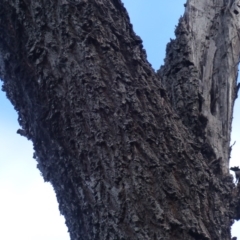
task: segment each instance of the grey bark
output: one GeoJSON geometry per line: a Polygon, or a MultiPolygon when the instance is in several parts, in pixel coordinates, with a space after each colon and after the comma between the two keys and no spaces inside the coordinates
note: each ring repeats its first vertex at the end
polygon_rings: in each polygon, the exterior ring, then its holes
{"type": "Polygon", "coordinates": [[[234,184],[228,169],[229,145],[232,111],[235,95],[237,63],[239,54],[238,23],[235,5],[226,5],[222,2],[215,3],[211,1],[212,9],[207,0],[199,2],[192,0],[187,3],[187,9],[176,31],[177,39],[168,45],[165,65],[156,75],[147,60],[140,38],[134,33],[125,9],[119,0],[69,0],[49,1],[17,0],[0,0],[0,77],[4,82],[4,90],[18,112],[21,126],[19,133],[33,141],[36,161],[44,179],[53,185],[58,200],[60,212],[65,216],[67,226],[72,240],[127,239],[182,239],[186,240],[201,239],[231,239],[230,228],[234,219],[240,219],[239,189],[234,184]]]}
{"type": "Polygon", "coordinates": [[[213,149],[216,156],[220,161],[223,173],[229,173],[230,141],[231,127],[234,101],[237,95],[237,77],[240,48],[240,1],[236,0],[226,1],[213,1],[211,0],[203,1],[192,0],[187,2],[185,15],[180,19],[179,27],[176,30],[177,39],[169,43],[165,64],[158,73],[162,78],[162,82],[166,89],[171,100],[173,108],[183,117],[183,121],[186,126],[192,126],[193,131],[197,138],[199,138],[199,133],[198,129],[201,128],[202,137],[200,141],[207,141],[213,149]],[[202,131],[201,125],[205,127],[205,131],[202,131]]]}

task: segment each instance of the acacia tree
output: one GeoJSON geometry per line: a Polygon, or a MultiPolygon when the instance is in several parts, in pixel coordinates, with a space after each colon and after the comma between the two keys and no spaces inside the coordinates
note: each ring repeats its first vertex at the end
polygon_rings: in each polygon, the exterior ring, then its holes
{"type": "Polygon", "coordinates": [[[233,183],[229,170],[231,122],[234,102],[237,95],[237,68],[240,50],[240,4],[238,0],[188,0],[185,6],[186,10],[175,32],[177,38],[168,43],[165,64],[156,74],[147,61],[141,39],[134,33],[127,13],[120,0],[57,0],[53,1],[39,0],[0,0],[0,77],[4,82],[3,89],[19,114],[19,122],[22,127],[18,132],[33,141],[36,161],[45,181],[49,181],[54,187],[59,205],[60,212],[64,215],[72,240],[113,239],[172,239],[192,240],[197,239],[231,240],[230,228],[234,220],[240,218],[240,190],[233,183]]]}

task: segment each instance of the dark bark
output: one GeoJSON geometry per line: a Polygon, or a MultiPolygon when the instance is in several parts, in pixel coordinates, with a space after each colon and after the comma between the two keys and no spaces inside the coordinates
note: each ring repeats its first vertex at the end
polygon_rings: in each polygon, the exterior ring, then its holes
{"type": "MultiPolygon", "coordinates": [[[[64,215],[72,240],[113,239],[182,239],[186,240],[199,239],[231,240],[230,227],[234,219],[239,218],[239,190],[234,185],[225,160],[229,157],[229,139],[232,111],[234,101],[233,92],[229,91],[227,100],[223,103],[206,87],[199,93],[199,83],[191,84],[192,80],[202,77],[203,73],[198,71],[201,64],[190,59],[191,52],[188,48],[189,41],[195,41],[187,38],[184,19],[180,20],[175,43],[169,46],[165,67],[156,75],[147,60],[140,38],[134,33],[126,11],[119,0],[71,0],[47,1],[20,0],[16,1],[0,0],[0,76],[4,83],[4,89],[19,115],[19,121],[22,127],[18,132],[33,141],[36,161],[45,181],[50,181],[55,190],[59,205],[60,212],[64,215]],[[206,129],[215,131],[209,116],[215,112],[218,119],[217,104],[222,104],[224,113],[228,110],[225,142],[218,149],[213,146],[211,137],[206,129]],[[177,80],[182,73],[184,80],[183,93],[188,88],[192,89],[187,96],[175,89],[170,90],[168,82],[177,80]],[[193,99],[193,107],[202,99],[214,95],[209,106],[204,105],[193,112],[187,107],[189,99],[193,99]],[[172,95],[182,96],[183,104],[178,109],[172,95]],[[171,63],[171,53],[179,58],[179,64],[171,63]],[[186,107],[186,112],[182,112],[182,107],[186,107]],[[226,103],[230,106],[226,111],[226,103]]],[[[224,24],[233,24],[231,8],[224,18],[218,17],[224,24]]],[[[230,90],[236,85],[236,79],[232,79],[230,90]]],[[[205,62],[212,60],[205,54],[205,62]]],[[[208,81],[201,83],[207,86],[208,81]]]]}

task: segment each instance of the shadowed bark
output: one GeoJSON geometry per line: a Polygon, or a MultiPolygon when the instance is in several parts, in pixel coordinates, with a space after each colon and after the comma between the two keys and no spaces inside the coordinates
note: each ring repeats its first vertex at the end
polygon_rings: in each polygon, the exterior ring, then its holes
{"type": "Polygon", "coordinates": [[[186,5],[186,11],[176,31],[176,39],[168,45],[165,64],[156,74],[147,61],[141,39],[134,33],[126,11],[120,0],[60,0],[56,1],[10,0],[0,0],[0,77],[4,82],[4,89],[19,115],[19,122],[22,127],[18,132],[33,141],[36,161],[44,179],[52,184],[55,190],[60,211],[65,217],[69,232],[72,240],[131,239],[182,239],[186,240],[201,239],[231,240],[230,228],[234,219],[239,219],[240,212],[239,197],[239,189],[234,185],[228,169],[229,147],[233,104],[236,96],[236,80],[239,51],[239,41],[238,34],[239,26],[237,1],[229,2],[204,0],[200,1],[189,0],[186,5]]]}

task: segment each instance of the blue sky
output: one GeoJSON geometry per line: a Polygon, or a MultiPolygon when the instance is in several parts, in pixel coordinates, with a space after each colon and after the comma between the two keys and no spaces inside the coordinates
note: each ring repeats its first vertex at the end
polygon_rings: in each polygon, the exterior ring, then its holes
{"type": "MultiPolygon", "coordinates": [[[[15,133],[19,127],[17,121],[17,115],[9,101],[6,98],[4,93],[0,91],[0,185],[1,194],[0,203],[0,224],[1,228],[0,235],[0,239],[9,240],[69,240],[67,229],[64,223],[64,219],[59,213],[54,191],[49,183],[44,183],[36,166],[36,161],[32,158],[33,152],[31,142],[15,133]]],[[[142,0],[123,0],[125,6],[129,12],[131,21],[134,27],[135,32],[143,39],[143,43],[147,53],[149,62],[152,64],[153,68],[158,69],[163,62],[165,54],[165,47],[170,38],[174,38],[174,30],[180,16],[183,13],[185,0],[174,0],[164,1],[154,0],[150,1],[142,0]]],[[[233,148],[231,165],[239,165],[238,161],[240,153],[239,147],[240,139],[240,126],[236,126],[240,121],[240,113],[239,110],[234,113],[232,140],[237,142],[233,148]]],[[[240,236],[237,230],[240,226],[234,225],[233,232],[233,236],[240,236]]],[[[235,109],[240,109],[238,100],[235,109]]]]}

